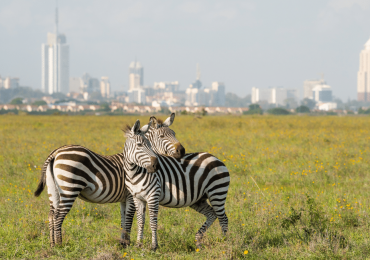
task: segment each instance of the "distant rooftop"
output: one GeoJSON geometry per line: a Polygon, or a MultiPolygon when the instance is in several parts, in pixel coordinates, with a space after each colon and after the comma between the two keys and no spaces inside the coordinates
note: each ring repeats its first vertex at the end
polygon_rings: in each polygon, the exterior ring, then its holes
{"type": "Polygon", "coordinates": [[[365,50],[370,50],[370,38],[365,44],[365,50]]]}
{"type": "Polygon", "coordinates": [[[141,64],[139,64],[141,63],[137,61],[133,61],[132,63],[131,61],[129,68],[142,68],[141,64]]]}

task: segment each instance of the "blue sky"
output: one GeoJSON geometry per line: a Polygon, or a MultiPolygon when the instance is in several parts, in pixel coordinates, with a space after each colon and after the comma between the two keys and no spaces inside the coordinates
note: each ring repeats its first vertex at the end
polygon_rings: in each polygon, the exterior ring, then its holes
{"type": "MultiPolygon", "coordinates": [[[[179,80],[182,90],[195,80],[196,63],[200,64],[203,85],[210,86],[212,81],[221,81],[225,83],[227,92],[233,92],[243,96],[250,93],[252,86],[264,88],[271,86],[282,86],[302,90],[304,80],[319,78],[323,72],[336,97],[343,99],[356,98],[357,74],[359,62],[359,53],[370,36],[370,0],[364,0],[256,1],[207,1],[139,1],[107,0],[103,1],[87,0],[59,0],[59,30],[66,34],[70,50],[70,76],[81,76],[85,71],[96,77],[106,76],[110,77],[113,90],[127,90],[128,82],[128,64],[136,58],[144,65],[144,85],[151,85],[156,81],[170,81],[179,80]]],[[[0,0],[0,76],[20,76],[20,84],[40,89],[41,79],[41,43],[45,42],[47,32],[54,30],[55,1],[45,0],[0,0]]]]}

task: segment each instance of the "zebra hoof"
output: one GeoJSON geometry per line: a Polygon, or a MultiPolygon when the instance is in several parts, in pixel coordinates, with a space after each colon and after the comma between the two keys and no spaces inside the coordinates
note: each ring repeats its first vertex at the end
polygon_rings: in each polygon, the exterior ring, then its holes
{"type": "Polygon", "coordinates": [[[152,245],[151,250],[151,251],[155,252],[158,248],[158,246],[157,244],[154,248],[152,245]]]}
{"type": "Polygon", "coordinates": [[[143,246],[142,242],[137,242],[136,247],[142,248],[141,247],[143,246]]]}
{"type": "Polygon", "coordinates": [[[121,239],[120,241],[120,245],[124,247],[125,248],[129,246],[130,246],[130,241],[129,240],[121,239]]]}

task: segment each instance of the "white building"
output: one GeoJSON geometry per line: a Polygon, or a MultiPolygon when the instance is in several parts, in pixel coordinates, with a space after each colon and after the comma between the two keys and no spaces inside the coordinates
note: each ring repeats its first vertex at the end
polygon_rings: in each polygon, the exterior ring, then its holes
{"type": "Polygon", "coordinates": [[[315,100],[317,102],[331,102],[332,100],[332,91],[330,86],[328,85],[320,84],[322,85],[317,85],[313,88],[312,93],[313,91],[313,100],[315,100]]]}
{"type": "Polygon", "coordinates": [[[58,14],[56,9],[56,25],[55,33],[48,33],[47,38],[47,43],[42,45],[42,79],[41,84],[43,92],[51,94],[59,92],[66,93],[69,91],[69,47],[66,43],[66,36],[63,34],[59,34],[58,29],[58,14]]]}
{"type": "Polygon", "coordinates": [[[253,87],[252,90],[252,95],[251,99],[252,103],[264,103],[273,104],[277,106],[288,106],[286,105],[292,106],[292,104],[297,105],[295,104],[298,100],[298,91],[295,89],[288,89],[280,87],[276,87],[272,88],[264,89],[253,87]]]}
{"type": "Polygon", "coordinates": [[[145,90],[141,88],[133,88],[128,91],[128,98],[130,103],[135,103],[144,104],[146,103],[146,99],[145,90]]]}
{"type": "Polygon", "coordinates": [[[366,43],[363,50],[361,51],[360,56],[360,62],[358,74],[357,78],[358,78],[357,86],[358,100],[358,101],[362,101],[369,102],[370,100],[370,38],[366,43]]]}
{"type": "Polygon", "coordinates": [[[19,87],[19,78],[15,78],[7,77],[3,80],[2,84],[3,86],[3,88],[8,89],[13,89],[19,87]]]}
{"type": "Polygon", "coordinates": [[[69,81],[69,92],[72,92],[79,93],[83,91],[83,88],[84,84],[82,79],[78,77],[71,77],[69,81]]]}
{"type": "Polygon", "coordinates": [[[143,75],[143,68],[140,63],[141,62],[134,61],[133,63],[132,61],[129,67],[129,90],[139,88],[143,86],[144,86],[143,75]]]}
{"type": "Polygon", "coordinates": [[[111,91],[110,86],[110,82],[108,77],[101,77],[100,86],[101,93],[102,97],[107,98],[111,97],[110,96],[111,91]]]}
{"type": "Polygon", "coordinates": [[[195,88],[193,84],[190,84],[189,88],[186,89],[186,100],[185,105],[188,106],[224,106],[225,104],[225,87],[223,83],[219,82],[213,82],[211,88],[206,88],[200,89],[196,87],[195,88]]]}
{"type": "Polygon", "coordinates": [[[323,78],[319,80],[305,80],[304,83],[304,87],[303,85],[304,90],[303,99],[307,98],[312,99],[313,97],[313,93],[312,91],[315,86],[318,85],[326,84],[323,78]]]}
{"type": "Polygon", "coordinates": [[[328,102],[324,103],[317,104],[319,105],[317,106],[319,110],[326,111],[331,111],[329,110],[337,109],[337,103],[331,102],[328,102]]]}
{"type": "Polygon", "coordinates": [[[154,89],[161,92],[163,91],[170,92],[174,92],[179,91],[179,83],[178,81],[174,81],[172,82],[154,82],[153,89],[154,89]]]}
{"type": "Polygon", "coordinates": [[[213,82],[212,85],[212,91],[211,106],[225,106],[225,87],[224,83],[220,82],[213,82]]]}

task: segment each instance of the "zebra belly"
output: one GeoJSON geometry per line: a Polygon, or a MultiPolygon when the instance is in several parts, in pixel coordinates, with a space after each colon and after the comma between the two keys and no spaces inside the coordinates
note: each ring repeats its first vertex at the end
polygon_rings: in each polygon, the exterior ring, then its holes
{"type": "MultiPolygon", "coordinates": [[[[205,155],[209,156],[202,160],[198,161],[200,163],[191,163],[184,171],[182,166],[183,162],[179,163],[176,161],[166,158],[161,161],[163,169],[167,169],[167,172],[159,172],[158,176],[161,180],[161,184],[162,186],[160,200],[159,204],[166,207],[185,207],[190,206],[202,199],[208,198],[208,191],[212,189],[215,186],[224,183],[230,183],[230,178],[226,166],[213,156],[205,155]],[[180,167],[176,165],[182,165],[180,167]],[[228,173],[225,176],[224,173],[228,173]]],[[[200,154],[192,160],[196,161],[204,154],[200,154]]]]}

